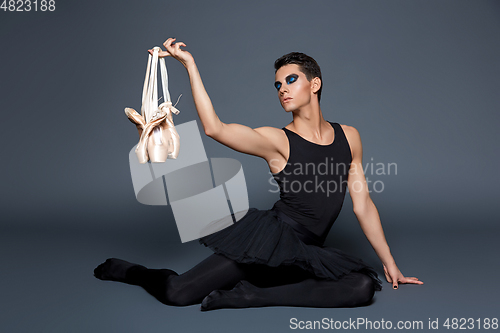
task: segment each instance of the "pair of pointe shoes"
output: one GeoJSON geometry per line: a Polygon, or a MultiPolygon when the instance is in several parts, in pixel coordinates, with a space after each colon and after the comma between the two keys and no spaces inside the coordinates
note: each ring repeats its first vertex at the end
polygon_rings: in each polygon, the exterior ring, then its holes
{"type": "Polygon", "coordinates": [[[135,124],[139,132],[140,138],[139,142],[135,151],[137,155],[139,162],[143,164],[150,160],[157,163],[165,162],[167,158],[176,159],[179,153],[180,143],[180,139],[173,122],[172,113],[178,114],[180,111],[176,109],[172,106],[171,102],[166,102],[161,104],[156,112],[147,124],[145,120],[138,112],[131,108],[125,108],[125,113],[130,121],[135,124]]]}

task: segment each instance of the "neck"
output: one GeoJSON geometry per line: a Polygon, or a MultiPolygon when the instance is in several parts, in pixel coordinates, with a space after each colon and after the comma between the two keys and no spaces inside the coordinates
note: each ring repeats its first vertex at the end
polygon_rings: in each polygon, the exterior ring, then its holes
{"type": "Polygon", "coordinates": [[[327,122],[323,117],[321,109],[318,102],[314,101],[317,103],[311,103],[295,111],[292,111],[293,121],[289,124],[296,132],[300,133],[305,137],[312,138],[316,139],[320,141],[324,138],[325,133],[331,129],[327,122]]]}

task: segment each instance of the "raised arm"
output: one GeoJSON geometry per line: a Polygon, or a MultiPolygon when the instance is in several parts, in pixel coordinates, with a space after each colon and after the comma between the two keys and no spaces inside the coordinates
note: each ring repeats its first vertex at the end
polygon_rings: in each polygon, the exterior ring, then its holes
{"type": "Polygon", "coordinates": [[[382,263],[387,281],[393,284],[393,288],[397,289],[399,283],[407,283],[424,284],[415,277],[404,277],[398,268],[394,260],[384,234],[378,211],[370,197],[365,177],[362,166],[362,147],[360,135],[354,127],[342,125],[351,148],[352,160],[348,178],[348,188],[353,204],[353,209],[363,231],[382,263]]]}
{"type": "Polygon", "coordinates": [[[166,51],[159,52],[159,56],[171,56],[181,62],[188,72],[194,103],[203,126],[205,134],[217,141],[230,148],[240,152],[257,156],[267,159],[278,151],[274,139],[277,135],[277,129],[272,127],[262,127],[253,129],[249,127],[239,124],[227,124],[222,122],[216,114],[210,99],[203,84],[201,77],[193,57],[189,52],[180,48],[182,46],[187,47],[183,42],[174,43],[175,38],[168,38],[164,44],[166,51]]]}

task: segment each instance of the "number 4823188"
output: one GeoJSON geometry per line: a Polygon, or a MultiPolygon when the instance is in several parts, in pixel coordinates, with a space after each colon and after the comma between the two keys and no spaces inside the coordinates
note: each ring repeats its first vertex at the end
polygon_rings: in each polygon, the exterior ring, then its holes
{"type": "Polygon", "coordinates": [[[43,0],[36,0],[32,1],[28,0],[3,0],[2,5],[1,3],[0,9],[7,11],[55,11],[56,7],[55,0],[49,0],[51,1],[43,0]]]}

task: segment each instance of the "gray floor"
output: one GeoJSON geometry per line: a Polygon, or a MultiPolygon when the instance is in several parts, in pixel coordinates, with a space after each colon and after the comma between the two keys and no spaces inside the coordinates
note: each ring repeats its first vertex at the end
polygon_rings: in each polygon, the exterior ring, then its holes
{"type": "MultiPolygon", "coordinates": [[[[139,287],[97,280],[92,275],[93,268],[108,257],[117,257],[155,267],[168,267],[180,272],[185,271],[212,252],[195,241],[182,244],[171,225],[160,218],[167,207],[147,208],[155,213],[140,225],[134,216],[114,216],[115,223],[97,227],[99,219],[109,222],[112,217],[101,213],[79,215],[64,223],[56,218],[47,216],[37,227],[22,221],[3,224],[0,235],[1,287],[0,331],[5,332],[279,332],[297,331],[290,327],[291,317],[301,321],[320,321],[324,318],[342,321],[370,320],[374,324],[391,321],[394,329],[398,321],[422,321],[424,328],[418,331],[428,331],[429,320],[439,320],[439,330],[446,330],[442,325],[447,318],[472,318],[477,319],[498,317],[499,291],[496,280],[498,276],[498,229],[404,228],[391,227],[386,234],[399,267],[406,275],[416,275],[426,283],[422,286],[404,285],[394,291],[386,282],[382,291],[377,292],[373,303],[366,307],[347,309],[324,309],[284,307],[220,310],[202,313],[197,305],[181,308],[164,306],[139,287]]],[[[333,228],[327,243],[363,257],[382,273],[380,265],[361,232],[355,228],[346,228],[344,222],[333,228]],[[346,242],[346,238],[356,242],[346,242]]],[[[413,216],[412,220],[417,221],[430,216],[413,216]]],[[[365,325],[358,328],[364,331],[365,325]]]]}

